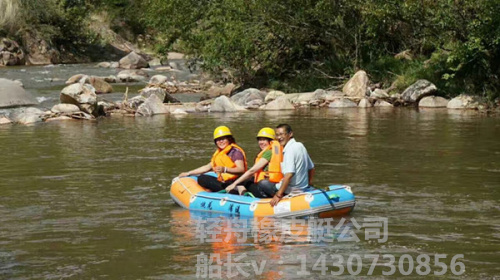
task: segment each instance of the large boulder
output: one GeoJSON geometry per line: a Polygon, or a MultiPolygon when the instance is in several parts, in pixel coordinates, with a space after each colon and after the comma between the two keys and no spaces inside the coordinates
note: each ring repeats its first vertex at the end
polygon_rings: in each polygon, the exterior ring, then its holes
{"type": "Polygon", "coordinates": [[[267,93],[254,88],[249,88],[232,96],[230,99],[237,105],[246,107],[251,105],[252,104],[256,104],[256,102],[262,104],[264,101],[266,94],[267,93]]]}
{"type": "Polygon", "coordinates": [[[148,63],[143,57],[136,53],[136,52],[132,51],[126,56],[122,58],[119,62],[120,68],[127,69],[139,69],[149,67],[148,63]]]}
{"type": "Polygon", "coordinates": [[[325,97],[325,101],[331,102],[337,99],[344,98],[345,96],[345,94],[343,92],[339,91],[327,91],[325,97]]]}
{"type": "Polygon", "coordinates": [[[402,98],[404,102],[411,103],[418,102],[422,98],[433,94],[437,91],[437,87],[433,84],[427,80],[421,79],[416,82],[406,89],[402,94],[402,98]]]}
{"type": "Polygon", "coordinates": [[[145,71],[139,70],[124,70],[120,72],[119,72],[117,76],[118,79],[123,82],[134,82],[145,81],[149,76],[145,71]]]}
{"type": "Polygon", "coordinates": [[[95,89],[95,91],[97,94],[102,93],[111,93],[113,90],[112,86],[108,83],[102,78],[94,76],[92,76],[89,78],[89,82],[95,89]]]}
{"type": "Polygon", "coordinates": [[[79,107],[73,104],[60,103],[62,104],[57,104],[52,107],[51,110],[52,112],[57,113],[72,113],[80,111],[79,107]]]}
{"type": "Polygon", "coordinates": [[[209,88],[208,93],[207,92],[209,98],[214,98],[222,95],[229,96],[231,95],[236,88],[236,85],[232,83],[229,83],[224,86],[213,85],[209,88]]]}
{"type": "Polygon", "coordinates": [[[446,107],[449,109],[475,109],[479,108],[479,101],[477,97],[463,94],[462,94],[458,96],[449,101],[446,107]]]}
{"type": "Polygon", "coordinates": [[[161,99],[155,94],[151,94],[138,108],[136,114],[136,116],[149,116],[159,114],[168,114],[169,112],[168,108],[164,106],[164,105],[161,99]]]}
{"type": "Polygon", "coordinates": [[[26,51],[26,60],[27,64],[36,65],[56,64],[61,62],[61,55],[59,51],[51,45],[48,41],[44,39],[35,31],[27,31],[22,36],[22,44],[26,51]]]}
{"type": "Polygon", "coordinates": [[[273,90],[266,95],[264,102],[267,103],[271,102],[271,101],[275,100],[279,97],[281,96],[285,96],[285,93],[281,91],[273,90]]]}
{"type": "Polygon", "coordinates": [[[160,100],[164,103],[180,103],[180,101],[167,92],[165,89],[157,87],[148,87],[141,90],[140,93],[143,97],[147,98],[151,95],[154,94],[158,96],[160,100]]]}
{"type": "Polygon", "coordinates": [[[439,96],[428,96],[421,99],[418,105],[419,107],[428,108],[446,108],[449,101],[449,100],[439,96]]]}
{"type": "Polygon", "coordinates": [[[356,103],[349,99],[345,98],[339,98],[341,99],[337,99],[330,103],[329,106],[331,108],[353,108],[358,106],[357,103],[356,103]]]}
{"type": "Polygon", "coordinates": [[[42,117],[45,113],[41,110],[37,108],[32,107],[29,107],[25,108],[19,108],[12,111],[9,115],[10,120],[17,123],[24,124],[30,124],[42,121],[42,117]]]}
{"type": "Polygon", "coordinates": [[[210,111],[213,112],[233,112],[246,110],[243,107],[236,104],[229,98],[228,97],[223,95],[215,99],[211,107],[210,111]]]}
{"type": "Polygon", "coordinates": [[[97,111],[98,108],[97,103],[97,96],[94,89],[91,85],[87,84],[83,85],[79,83],[75,83],[66,87],[61,91],[60,98],[61,103],[73,104],[79,107],[81,111],[92,115],[97,116],[98,112],[97,111]]]}
{"type": "Polygon", "coordinates": [[[314,92],[307,92],[305,93],[295,93],[286,95],[292,104],[307,104],[312,100],[314,99],[316,93],[314,92]]]}
{"type": "Polygon", "coordinates": [[[0,41],[0,66],[4,66],[21,65],[25,63],[25,55],[22,49],[20,48],[18,43],[12,40],[5,38],[0,41]]]}
{"type": "Polygon", "coordinates": [[[366,72],[362,70],[360,70],[345,84],[342,91],[346,94],[346,96],[352,97],[363,98],[365,97],[368,91],[369,79],[366,72]]]}
{"type": "Polygon", "coordinates": [[[375,89],[370,95],[371,98],[380,99],[388,98],[390,97],[388,93],[385,91],[381,89],[375,89]]]}
{"type": "Polygon", "coordinates": [[[358,107],[363,108],[367,108],[372,107],[372,105],[370,101],[366,98],[362,98],[358,104],[358,107]]]}
{"type": "Polygon", "coordinates": [[[73,84],[81,81],[82,77],[83,78],[87,79],[88,77],[87,75],[83,74],[77,74],[72,76],[64,83],[67,85],[73,84]]]}
{"type": "Polygon", "coordinates": [[[39,103],[32,95],[25,91],[23,87],[22,87],[16,82],[8,79],[0,78],[0,108],[23,106],[35,105],[39,103]]]}
{"type": "Polygon", "coordinates": [[[295,109],[295,108],[291,102],[289,100],[286,95],[285,96],[281,96],[267,104],[263,109],[264,110],[290,110],[295,109]]]}

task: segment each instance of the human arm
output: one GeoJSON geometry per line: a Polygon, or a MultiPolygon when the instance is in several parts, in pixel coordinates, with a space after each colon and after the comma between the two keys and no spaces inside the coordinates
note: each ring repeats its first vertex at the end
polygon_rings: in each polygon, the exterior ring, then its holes
{"type": "Polygon", "coordinates": [[[240,177],[234,182],[226,188],[227,193],[228,192],[235,188],[237,185],[244,181],[248,179],[260,170],[262,170],[269,162],[266,158],[261,158],[254,166],[248,170],[240,177]]]}
{"type": "Polygon", "coordinates": [[[285,173],[281,183],[280,189],[278,191],[271,200],[269,204],[273,207],[278,204],[281,199],[283,198],[284,194],[284,193],[288,187],[291,179],[295,174],[296,173],[285,173]]]}
{"type": "Polygon", "coordinates": [[[178,177],[184,177],[193,175],[197,175],[202,174],[208,172],[212,170],[212,166],[211,163],[207,163],[209,164],[204,165],[193,170],[187,172],[183,172],[178,175],[178,177]]]}
{"type": "Polygon", "coordinates": [[[231,167],[219,166],[213,168],[213,171],[217,173],[223,173],[240,174],[244,172],[245,172],[245,166],[243,160],[237,160],[234,162],[236,166],[235,167],[231,167]]]}
{"type": "Polygon", "coordinates": [[[308,185],[311,186],[312,186],[312,183],[315,172],[315,168],[313,166],[313,168],[308,170],[308,185]]]}

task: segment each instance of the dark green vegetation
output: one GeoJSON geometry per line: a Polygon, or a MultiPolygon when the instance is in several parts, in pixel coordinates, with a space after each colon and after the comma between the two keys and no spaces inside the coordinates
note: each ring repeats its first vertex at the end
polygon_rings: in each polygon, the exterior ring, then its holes
{"type": "Polygon", "coordinates": [[[497,95],[500,88],[499,77],[500,45],[500,0],[442,0],[438,1],[418,0],[403,1],[391,0],[345,0],[333,1],[293,0],[285,1],[263,0],[228,0],[210,1],[188,0],[148,0],[147,21],[166,38],[164,47],[174,46],[204,62],[204,67],[215,72],[228,68],[235,79],[243,83],[262,84],[287,90],[310,90],[338,85],[358,69],[365,69],[371,76],[372,81],[382,82],[384,87],[388,87],[395,81],[394,85],[399,91],[419,78],[427,78],[437,85],[443,95],[456,95],[463,92],[490,97],[497,95]],[[393,55],[408,50],[413,60],[397,60],[393,55]]]}
{"type": "MultiPolygon", "coordinates": [[[[407,1],[395,0],[299,0],[278,1],[270,0],[144,0],[22,0],[19,4],[26,27],[35,28],[49,37],[55,45],[69,46],[76,50],[85,45],[98,44],[103,40],[83,27],[89,20],[91,14],[106,12],[111,28],[131,41],[139,34],[150,34],[154,39],[157,52],[164,54],[170,50],[181,51],[202,64],[205,69],[215,74],[225,73],[225,78],[247,86],[269,87],[289,91],[300,91],[339,86],[358,69],[366,70],[374,82],[381,82],[383,87],[400,91],[418,79],[425,78],[436,84],[443,96],[454,96],[462,93],[475,94],[494,100],[500,90],[500,0],[411,0],[407,1]],[[396,59],[395,55],[405,51],[408,59],[396,59]]],[[[3,23],[1,30],[4,34],[13,31],[3,23]]]]}

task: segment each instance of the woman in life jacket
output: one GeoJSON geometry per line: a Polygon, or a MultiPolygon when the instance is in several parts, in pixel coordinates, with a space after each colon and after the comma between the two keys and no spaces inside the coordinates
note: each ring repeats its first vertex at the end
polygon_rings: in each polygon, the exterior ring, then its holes
{"type": "Polygon", "coordinates": [[[182,177],[194,175],[199,175],[198,180],[199,185],[214,192],[217,192],[222,190],[232,183],[243,173],[247,170],[246,156],[244,150],[235,143],[235,140],[229,128],[225,126],[219,126],[214,131],[214,142],[217,147],[217,149],[213,155],[211,161],[207,164],[193,170],[179,174],[179,177],[182,177]],[[202,174],[213,170],[217,175],[217,177],[202,174]]]}
{"type": "Polygon", "coordinates": [[[274,196],[277,191],[275,185],[283,178],[283,174],[281,172],[281,163],[283,159],[283,149],[279,142],[275,140],[275,132],[272,128],[266,127],[260,130],[257,135],[258,144],[261,150],[257,156],[254,165],[240,177],[226,188],[226,192],[234,192],[236,188],[240,195],[248,191],[250,191],[255,197],[264,198],[269,198],[274,196]]]}

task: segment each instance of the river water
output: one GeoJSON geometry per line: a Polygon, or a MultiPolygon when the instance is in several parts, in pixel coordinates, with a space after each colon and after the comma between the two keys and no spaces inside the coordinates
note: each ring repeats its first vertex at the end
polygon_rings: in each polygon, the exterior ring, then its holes
{"type": "MultiPolygon", "coordinates": [[[[307,109],[290,112],[252,112],[225,114],[204,113],[181,116],[157,116],[146,118],[115,117],[100,119],[96,122],[78,121],[43,123],[30,126],[0,125],[0,279],[193,279],[199,276],[230,276],[236,270],[236,278],[267,279],[331,279],[336,271],[345,278],[355,278],[357,264],[361,263],[359,276],[368,276],[374,255],[379,256],[372,273],[375,278],[435,279],[444,266],[447,270],[442,279],[495,279],[500,273],[500,117],[462,111],[370,108],[366,109],[307,109]],[[176,206],[169,196],[170,181],[179,173],[207,163],[215,147],[211,139],[213,128],[219,125],[228,125],[250,159],[257,153],[256,133],[263,126],[275,126],[279,123],[291,123],[297,140],[305,144],[316,166],[315,186],[325,187],[331,184],[346,184],[351,186],[357,198],[356,207],[350,215],[337,218],[328,226],[315,219],[290,221],[258,220],[193,213],[176,206]],[[373,218],[388,226],[386,231],[379,227],[380,238],[366,238],[369,218],[373,218]],[[209,256],[220,257],[223,264],[206,264],[209,256]],[[222,233],[210,239],[210,226],[222,233]],[[229,271],[231,260],[241,269],[229,271]],[[287,240],[276,240],[292,231],[287,240]],[[446,254],[436,262],[436,254],[446,254]],[[345,261],[338,265],[339,256],[345,261]],[[391,255],[396,261],[391,265],[391,255]]],[[[79,72],[108,76],[114,70],[85,65],[1,69],[2,77],[23,79],[24,86],[48,108],[56,103],[65,79],[79,72]]],[[[104,97],[116,100],[121,98],[126,85],[118,85],[118,92],[104,97]]],[[[184,100],[197,97],[181,95],[184,100]]]]}

